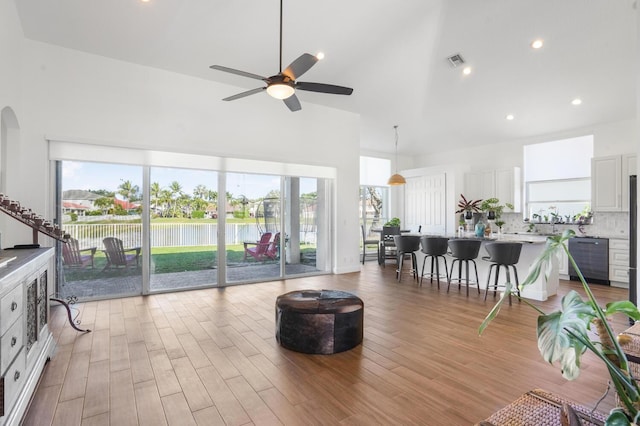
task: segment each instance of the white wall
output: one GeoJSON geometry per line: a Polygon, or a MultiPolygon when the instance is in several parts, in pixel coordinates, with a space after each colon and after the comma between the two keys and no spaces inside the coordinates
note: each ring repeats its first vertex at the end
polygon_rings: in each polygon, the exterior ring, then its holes
{"type": "MultiPolygon", "coordinates": [[[[222,102],[221,98],[243,90],[237,88],[160,70],[140,66],[24,39],[20,47],[22,92],[20,97],[23,105],[19,115],[22,129],[22,156],[12,159],[20,165],[20,186],[9,194],[37,211],[52,216],[51,184],[46,140],[49,136],[59,140],[94,142],[128,147],[328,166],[337,168],[334,237],[337,242],[334,254],[336,272],[358,271],[358,199],[359,117],[353,114],[302,102],[303,110],[292,114],[281,102],[259,95],[233,102],[222,102]]],[[[11,244],[26,241],[6,241],[11,244]]]]}
{"type": "Polygon", "coordinates": [[[539,143],[591,134],[594,134],[594,157],[638,152],[638,131],[637,120],[632,119],[613,123],[609,123],[557,133],[510,141],[505,143],[487,145],[463,150],[431,152],[415,159],[414,167],[423,167],[447,164],[464,164],[471,170],[493,169],[511,167],[522,167],[523,155],[522,147],[527,144],[539,143]]]}

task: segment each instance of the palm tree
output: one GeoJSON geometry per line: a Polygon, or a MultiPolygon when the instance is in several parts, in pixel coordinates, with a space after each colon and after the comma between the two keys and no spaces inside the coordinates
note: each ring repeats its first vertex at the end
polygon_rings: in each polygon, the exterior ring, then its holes
{"type": "Polygon", "coordinates": [[[177,217],[177,213],[178,199],[183,193],[182,192],[182,187],[178,181],[173,181],[169,186],[169,191],[171,195],[171,198],[173,206],[173,212],[172,217],[177,217]]]}
{"type": "Polygon", "coordinates": [[[137,185],[133,185],[130,180],[126,180],[121,183],[118,187],[118,194],[122,195],[127,201],[131,201],[135,198],[139,191],[139,187],[137,185]]]}
{"type": "Polygon", "coordinates": [[[161,188],[159,183],[157,182],[153,182],[150,187],[150,199],[153,209],[155,210],[157,209],[157,205],[159,201],[161,193],[161,188]]]}

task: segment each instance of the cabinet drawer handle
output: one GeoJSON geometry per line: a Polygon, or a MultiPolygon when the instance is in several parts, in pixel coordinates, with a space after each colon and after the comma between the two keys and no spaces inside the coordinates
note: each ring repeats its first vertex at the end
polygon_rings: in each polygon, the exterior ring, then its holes
{"type": "Polygon", "coordinates": [[[20,372],[18,371],[17,370],[14,374],[14,381],[18,381],[20,377],[20,372]]]}
{"type": "Polygon", "coordinates": [[[17,339],[14,335],[11,339],[11,347],[14,347],[15,346],[17,342],[17,339]]]}
{"type": "Polygon", "coordinates": [[[11,304],[11,311],[15,311],[16,310],[18,306],[17,302],[13,301],[11,304]]]}

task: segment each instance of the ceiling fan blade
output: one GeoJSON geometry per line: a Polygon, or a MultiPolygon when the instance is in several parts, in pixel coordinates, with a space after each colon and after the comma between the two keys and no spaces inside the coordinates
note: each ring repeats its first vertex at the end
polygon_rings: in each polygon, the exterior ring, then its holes
{"type": "Polygon", "coordinates": [[[248,96],[258,93],[262,92],[262,91],[266,90],[266,87],[260,87],[262,88],[258,88],[243,92],[223,99],[223,101],[230,101],[234,100],[248,96]]]}
{"type": "Polygon", "coordinates": [[[333,94],[352,95],[353,89],[348,87],[326,84],[321,83],[301,82],[296,82],[295,87],[297,89],[308,91],[333,94]]]}
{"type": "Polygon", "coordinates": [[[316,56],[306,53],[304,53],[290,64],[282,73],[293,80],[295,80],[309,70],[319,60],[316,56]]]}
{"type": "Polygon", "coordinates": [[[267,79],[266,77],[260,76],[259,75],[243,71],[231,68],[218,65],[213,65],[209,67],[212,69],[221,71],[238,75],[250,78],[266,81],[267,79]]]}
{"type": "Polygon", "coordinates": [[[283,100],[287,107],[293,112],[301,110],[301,105],[296,95],[294,94],[289,97],[283,100]]]}

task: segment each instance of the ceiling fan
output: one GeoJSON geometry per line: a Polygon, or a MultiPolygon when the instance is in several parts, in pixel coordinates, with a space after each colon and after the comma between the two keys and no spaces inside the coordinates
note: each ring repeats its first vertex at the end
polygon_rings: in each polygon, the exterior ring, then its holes
{"type": "Polygon", "coordinates": [[[319,60],[323,58],[322,54],[315,56],[308,53],[303,54],[292,62],[283,72],[282,67],[282,31],[283,1],[280,0],[280,22],[279,73],[269,77],[265,77],[255,74],[219,65],[213,65],[209,68],[246,77],[264,81],[266,86],[243,92],[223,99],[223,101],[230,101],[238,99],[265,91],[274,98],[283,100],[286,106],[292,111],[297,111],[301,109],[300,103],[295,93],[296,89],[305,91],[334,94],[349,95],[353,92],[352,88],[328,84],[296,81],[297,79],[306,72],[319,60]]]}

